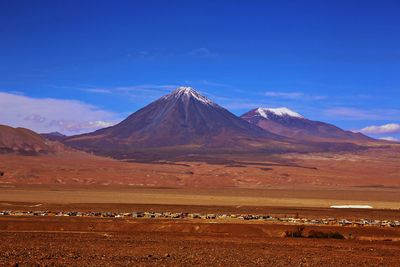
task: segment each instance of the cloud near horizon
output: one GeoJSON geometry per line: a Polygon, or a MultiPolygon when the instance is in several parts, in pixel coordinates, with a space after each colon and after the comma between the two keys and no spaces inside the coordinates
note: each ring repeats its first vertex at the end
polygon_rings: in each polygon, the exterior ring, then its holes
{"type": "Polygon", "coordinates": [[[365,109],[367,110],[357,108],[345,107],[334,107],[324,110],[324,114],[329,116],[346,120],[397,120],[400,116],[400,109],[365,109]]]}
{"type": "Polygon", "coordinates": [[[395,142],[400,142],[400,139],[392,137],[388,136],[390,137],[382,137],[378,139],[388,141],[395,142]]]}
{"type": "Polygon", "coordinates": [[[154,99],[171,92],[171,91],[179,86],[175,85],[163,85],[146,84],[142,85],[121,86],[109,87],[101,87],[85,88],[81,88],[84,92],[99,94],[111,94],[130,97],[134,98],[149,99],[154,99]]]}
{"type": "Polygon", "coordinates": [[[359,131],[365,134],[395,134],[400,133],[400,124],[395,123],[391,123],[389,124],[388,124],[377,126],[376,125],[368,126],[359,131]]]}
{"type": "Polygon", "coordinates": [[[116,113],[102,109],[90,104],[75,100],[69,100],[49,98],[34,98],[22,95],[10,93],[0,92],[0,124],[3,124],[15,127],[23,127],[31,129],[39,133],[44,133],[57,131],[69,135],[90,132],[95,130],[113,125],[121,120],[116,113]]]}

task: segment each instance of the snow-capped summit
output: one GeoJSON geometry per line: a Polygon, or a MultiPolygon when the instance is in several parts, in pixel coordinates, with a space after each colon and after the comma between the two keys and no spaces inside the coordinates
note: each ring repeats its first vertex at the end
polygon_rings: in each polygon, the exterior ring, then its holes
{"type": "Polygon", "coordinates": [[[185,86],[181,86],[179,87],[172,92],[172,94],[186,94],[197,93],[197,92],[193,87],[185,86]]]}
{"type": "Polygon", "coordinates": [[[285,107],[280,108],[256,108],[240,116],[245,120],[260,127],[260,128],[279,135],[303,141],[342,142],[344,141],[349,142],[357,142],[370,141],[370,139],[362,134],[358,134],[343,130],[333,125],[321,122],[309,120],[298,113],[285,107]]]}
{"type": "Polygon", "coordinates": [[[282,108],[257,108],[255,113],[264,118],[269,119],[269,115],[274,114],[272,115],[281,116],[286,116],[298,118],[304,118],[303,116],[296,112],[290,109],[285,107],[280,107],[282,108]]]}
{"type": "Polygon", "coordinates": [[[167,99],[175,98],[176,99],[182,99],[185,101],[190,100],[188,99],[193,98],[205,104],[209,105],[216,106],[216,104],[206,97],[202,95],[194,89],[195,88],[182,86],[176,89],[170,94],[165,96],[164,98],[167,99]]]}

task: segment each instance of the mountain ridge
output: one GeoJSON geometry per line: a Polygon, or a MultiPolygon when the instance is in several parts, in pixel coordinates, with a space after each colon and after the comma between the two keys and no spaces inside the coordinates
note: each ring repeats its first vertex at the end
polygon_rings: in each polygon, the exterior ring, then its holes
{"type": "Polygon", "coordinates": [[[266,108],[257,108],[249,111],[242,115],[241,118],[270,132],[283,136],[297,140],[317,142],[348,142],[355,143],[378,142],[378,141],[362,134],[344,130],[334,125],[327,123],[318,121],[314,121],[304,117],[298,113],[289,109],[285,108],[270,109],[266,108]]]}
{"type": "Polygon", "coordinates": [[[52,150],[50,145],[38,134],[31,130],[24,128],[19,127],[15,128],[5,125],[0,125],[0,153],[9,153],[32,154],[48,153],[52,150]]]}

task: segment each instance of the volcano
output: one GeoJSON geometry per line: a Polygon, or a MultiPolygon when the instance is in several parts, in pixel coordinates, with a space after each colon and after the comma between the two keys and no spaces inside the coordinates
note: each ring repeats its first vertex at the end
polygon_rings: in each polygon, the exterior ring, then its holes
{"type": "Polygon", "coordinates": [[[296,112],[284,107],[282,108],[256,108],[242,115],[241,118],[269,132],[273,133],[300,141],[323,142],[332,142],[341,143],[345,142],[356,143],[363,143],[377,141],[360,133],[355,133],[350,131],[346,131],[340,128],[330,124],[322,122],[310,120],[296,112]]]}
{"type": "Polygon", "coordinates": [[[120,150],[182,147],[186,150],[193,148],[228,148],[247,147],[253,144],[259,145],[260,141],[265,142],[282,142],[285,138],[264,130],[236,116],[199,93],[190,87],[179,87],[171,93],[160,98],[134,113],[117,125],[95,131],[96,132],[71,137],[64,140],[66,144],[82,149],[95,151],[108,150],[120,150]]]}

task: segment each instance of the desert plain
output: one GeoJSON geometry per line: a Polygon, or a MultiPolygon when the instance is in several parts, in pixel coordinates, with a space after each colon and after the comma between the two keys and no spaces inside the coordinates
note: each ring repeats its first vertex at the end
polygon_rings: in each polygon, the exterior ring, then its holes
{"type": "MultiPolygon", "coordinates": [[[[53,155],[32,156],[0,155],[0,167],[4,174],[0,180],[0,210],[18,212],[97,212],[130,213],[136,211],[212,214],[265,215],[275,218],[303,218],[314,220],[333,218],[337,220],[400,220],[400,163],[399,148],[394,145],[391,149],[373,148],[368,151],[334,153],[296,154],[277,155],[261,158],[257,154],[243,160],[240,156],[189,158],[182,160],[152,162],[117,160],[75,151],[66,151],[53,155]],[[331,209],[331,205],[370,205],[373,209],[331,209]]],[[[156,218],[64,216],[28,216],[24,213],[18,216],[0,215],[0,264],[6,266],[97,266],[101,265],[124,266],[186,266],[191,265],[246,266],[399,266],[400,227],[364,226],[329,224],[301,224],[281,221],[230,219],[156,218]],[[339,234],[340,238],[311,238],[310,231],[339,234]],[[302,227],[302,237],[290,237],[285,233],[297,230],[302,227]]]]}

